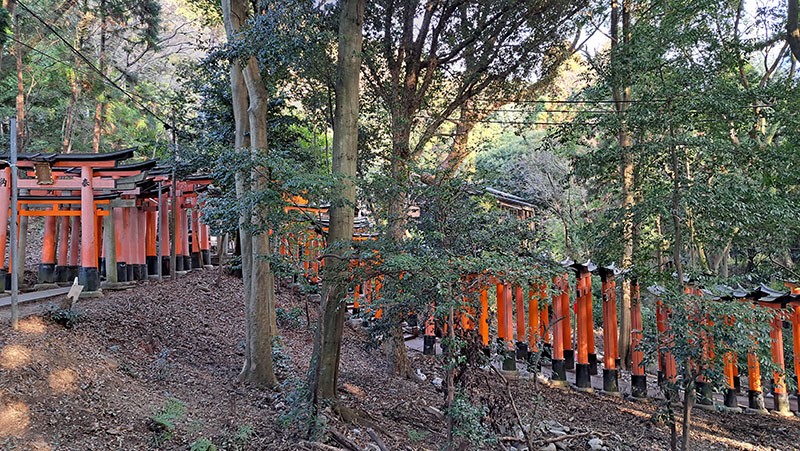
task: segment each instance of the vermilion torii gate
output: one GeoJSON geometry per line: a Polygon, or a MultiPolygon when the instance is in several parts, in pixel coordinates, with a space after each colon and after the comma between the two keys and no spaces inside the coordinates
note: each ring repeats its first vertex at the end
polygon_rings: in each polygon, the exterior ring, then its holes
{"type": "MultiPolygon", "coordinates": [[[[77,277],[86,294],[99,293],[101,276],[110,284],[147,279],[148,275],[158,276],[167,274],[169,265],[161,265],[162,273],[158,274],[158,253],[168,262],[170,254],[169,215],[176,217],[179,252],[186,253],[189,249],[188,238],[193,233],[197,238],[193,240],[198,262],[210,264],[208,226],[201,223],[196,197],[211,181],[210,177],[198,176],[178,181],[179,201],[170,205],[171,180],[163,168],[157,168],[155,159],[126,165],[120,163],[133,157],[134,148],[105,154],[30,154],[18,156],[19,187],[23,192],[18,201],[20,216],[44,216],[44,237],[38,277],[39,286],[69,281],[77,277]],[[191,225],[186,219],[188,209],[193,209],[191,225]]],[[[0,224],[9,220],[11,168],[0,165],[0,224]]],[[[7,227],[0,227],[0,255],[5,262],[7,227]]],[[[193,267],[187,253],[179,270],[187,270],[193,267]]]]}

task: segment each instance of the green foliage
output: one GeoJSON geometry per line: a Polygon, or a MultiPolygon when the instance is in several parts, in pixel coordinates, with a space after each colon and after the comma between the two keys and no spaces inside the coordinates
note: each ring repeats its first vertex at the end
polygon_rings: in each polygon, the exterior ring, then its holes
{"type": "Polygon", "coordinates": [[[148,421],[148,428],[153,434],[153,441],[156,446],[160,446],[172,438],[178,421],[182,418],[186,410],[186,405],[182,401],[170,397],[162,407],[153,413],[148,421]]]}
{"type": "Polygon", "coordinates": [[[252,425],[248,424],[241,424],[237,429],[235,433],[233,434],[232,439],[235,450],[242,450],[247,449],[248,445],[252,440],[254,436],[255,430],[252,425]]]}
{"type": "Polygon", "coordinates": [[[76,310],[71,308],[68,309],[53,307],[44,312],[44,316],[51,321],[64,327],[67,329],[73,329],[80,323],[85,320],[85,316],[76,310]]]}
{"type": "Polygon", "coordinates": [[[679,387],[685,388],[699,376],[703,376],[713,387],[720,391],[726,388],[723,369],[725,356],[731,354],[745,360],[748,353],[754,353],[761,363],[763,375],[781,370],[771,361],[770,342],[770,324],[775,313],[774,309],[753,305],[750,301],[727,300],[717,301],[701,300],[698,296],[685,294],[680,290],[667,290],[659,297],[669,313],[669,332],[663,336],[657,336],[655,324],[645,328],[645,341],[642,345],[650,364],[656,358],[659,350],[673,354],[676,361],[679,387]]]}
{"type": "Polygon", "coordinates": [[[285,328],[292,329],[297,329],[302,327],[303,322],[302,318],[304,314],[303,310],[299,307],[295,307],[288,309],[279,307],[275,311],[278,325],[285,328]]]}
{"type": "Polygon", "coordinates": [[[409,442],[416,443],[424,441],[430,434],[428,431],[422,431],[415,429],[411,428],[407,431],[409,442]]]}
{"type": "Polygon", "coordinates": [[[11,32],[11,18],[9,12],[4,8],[0,7],[0,48],[4,45],[7,39],[11,32]]]}
{"type": "Polygon", "coordinates": [[[217,451],[218,447],[208,438],[203,437],[193,442],[190,446],[190,451],[217,451]]]}
{"type": "Polygon", "coordinates": [[[453,435],[464,439],[477,447],[486,446],[495,442],[495,438],[490,433],[483,423],[484,417],[488,414],[488,410],[484,407],[474,405],[469,398],[460,393],[456,393],[451,407],[447,409],[446,414],[453,419],[453,435]]]}
{"type": "Polygon", "coordinates": [[[643,275],[655,266],[654,253],[669,255],[676,234],[672,213],[685,234],[679,249],[688,272],[720,275],[749,274],[764,280],[788,276],[781,266],[791,266],[800,235],[796,210],[790,207],[798,193],[797,175],[788,170],[800,156],[795,145],[798,130],[796,114],[798,82],[786,52],[780,50],[780,16],[772,6],[743,12],[737,20],[736,3],[677,1],[647,2],[636,7],[629,38],[612,51],[599,51],[591,60],[598,79],[577,97],[588,104],[576,108],[576,119],[556,133],[569,146],[580,145],[572,154],[576,179],[589,189],[583,234],[596,240],[592,255],[595,260],[619,261],[622,251],[622,225],[620,165],[623,152],[633,156],[636,204],[633,214],[638,238],[637,270],[643,275]],[[608,103],[613,87],[631,86],[632,100],[620,115],[608,103]],[[622,150],[616,137],[621,131],[629,131],[634,145],[622,150]],[[755,22],[770,36],[754,35],[755,22]],[[671,211],[672,198],[678,197],[678,211],[671,211]],[[677,167],[670,158],[673,153],[677,159],[677,167]]]}

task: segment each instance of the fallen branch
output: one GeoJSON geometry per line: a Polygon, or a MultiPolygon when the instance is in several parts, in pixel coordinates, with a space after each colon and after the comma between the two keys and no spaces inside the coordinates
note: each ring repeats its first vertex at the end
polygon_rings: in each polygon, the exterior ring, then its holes
{"type": "Polygon", "coordinates": [[[304,440],[299,443],[304,446],[325,451],[347,451],[343,448],[339,448],[318,442],[306,441],[304,440]]]}
{"type": "Polygon", "coordinates": [[[367,432],[380,449],[382,451],[388,451],[388,449],[386,445],[372,428],[367,428],[367,432]]]}
{"type": "Polygon", "coordinates": [[[503,436],[498,438],[499,441],[508,442],[521,442],[526,441],[524,440],[526,439],[513,436],[503,436]]]}
{"type": "Polygon", "coordinates": [[[506,390],[506,394],[509,399],[519,427],[522,432],[529,450],[533,450],[534,448],[533,443],[531,439],[522,422],[521,417],[510,389],[510,385],[508,381],[494,366],[490,364],[489,366],[492,370],[503,382],[506,390]]]}
{"type": "Polygon", "coordinates": [[[594,431],[587,431],[585,432],[569,435],[560,436],[542,440],[546,444],[560,442],[566,440],[585,437],[590,435],[595,436],[599,438],[604,438],[609,436],[609,434],[598,433],[594,431]]]}
{"type": "Polygon", "coordinates": [[[353,451],[361,451],[357,444],[356,444],[341,433],[333,429],[330,429],[329,432],[332,436],[334,440],[343,446],[347,449],[353,451]]]}

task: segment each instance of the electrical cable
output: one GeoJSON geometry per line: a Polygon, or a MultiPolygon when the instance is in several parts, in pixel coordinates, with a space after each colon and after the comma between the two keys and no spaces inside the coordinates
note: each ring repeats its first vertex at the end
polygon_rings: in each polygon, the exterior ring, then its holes
{"type": "Polygon", "coordinates": [[[59,59],[40,50],[32,46],[9,35],[7,38],[9,40],[19,44],[27,48],[33,52],[45,57],[56,63],[58,63],[69,67],[73,70],[77,72],[89,76],[95,74],[75,67],[74,68],[71,62],[66,61],[59,59]]]}
{"type": "Polygon", "coordinates": [[[83,60],[92,70],[102,77],[106,83],[120,91],[132,101],[136,107],[152,116],[162,124],[166,130],[172,129],[172,125],[162,118],[148,107],[137,100],[134,96],[124,89],[111,79],[98,68],[84,55],[77,49],[66,39],[51,25],[43,19],[20,0],[17,0],[17,4],[27,11],[28,13],[41,23],[61,41],[77,56],[83,60]]]}

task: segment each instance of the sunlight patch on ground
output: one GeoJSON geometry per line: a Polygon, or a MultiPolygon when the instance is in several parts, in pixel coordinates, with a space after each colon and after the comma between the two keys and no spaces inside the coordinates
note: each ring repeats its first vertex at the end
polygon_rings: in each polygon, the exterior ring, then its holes
{"type": "Polygon", "coordinates": [[[652,416],[651,414],[637,410],[620,406],[619,405],[618,409],[623,412],[642,418],[647,419],[649,420],[652,416]]]}
{"type": "Polygon", "coordinates": [[[0,407],[0,437],[9,436],[19,436],[26,430],[30,422],[28,406],[21,402],[11,402],[0,407]]]}
{"type": "Polygon", "coordinates": [[[30,334],[37,334],[37,335],[45,333],[47,329],[47,325],[41,317],[29,317],[19,321],[18,327],[18,331],[30,334]]]}
{"type": "Polygon", "coordinates": [[[66,369],[57,370],[50,374],[48,381],[50,388],[57,393],[65,393],[74,391],[76,388],[75,383],[77,379],[77,373],[73,370],[69,368],[64,368],[66,369]]]}
{"type": "Polygon", "coordinates": [[[31,361],[31,356],[29,350],[23,346],[13,345],[8,345],[0,350],[0,365],[4,368],[13,370],[26,365],[31,361]]]}
{"type": "Polygon", "coordinates": [[[717,435],[702,432],[692,431],[700,437],[705,440],[715,443],[719,443],[725,446],[726,449],[755,450],[762,449],[749,443],[717,435]]]}

